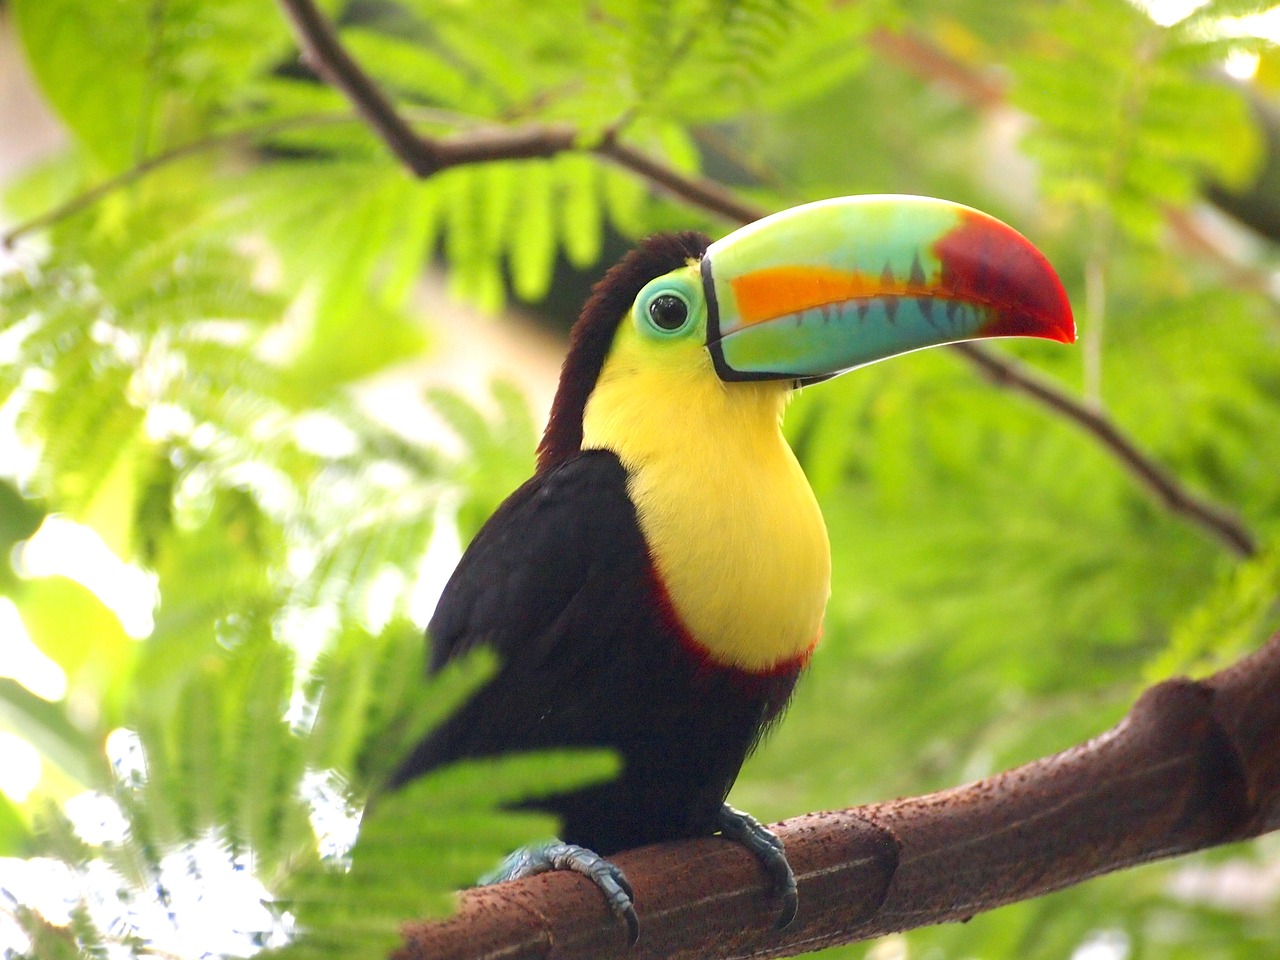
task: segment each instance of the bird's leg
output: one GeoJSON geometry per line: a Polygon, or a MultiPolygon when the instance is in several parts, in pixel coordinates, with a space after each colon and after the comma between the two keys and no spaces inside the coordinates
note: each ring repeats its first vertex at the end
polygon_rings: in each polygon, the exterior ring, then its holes
{"type": "Polygon", "coordinates": [[[773,881],[775,895],[781,902],[781,909],[774,926],[780,930],[788,926],[795,917],[798,906],[798,892],[794,874],[786,856],[783,844],[780,838],[749,814],[738,810],[724,802],[719,813],[719,824],[722,835],[726,838],[743,844],[755,855],[773,881]]]}
{"type": "Polygon", "coordinates": [[[509,855],[495,871],[481,879],[481,885],[489,885],[552,871],[572,871],[588,877],[603,893],[612,912],[627,925],[630,943],[634,945],[639,937],[639,922],[633,905],[634,891],[621,869],[592,850],[576,845],[554,840],[545,844],[520,849],[509,855]]]}

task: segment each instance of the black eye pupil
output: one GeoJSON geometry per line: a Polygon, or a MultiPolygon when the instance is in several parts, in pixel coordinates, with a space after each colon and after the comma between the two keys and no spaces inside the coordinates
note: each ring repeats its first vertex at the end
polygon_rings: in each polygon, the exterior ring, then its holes
{"type": "Polygon", "coordinates": [[[688,306],[681,298],[666,293],[655,298],[649,305],[649,314],[656,325],[665,330],[676,330],[684,324],[688,316],[688,306]]]}

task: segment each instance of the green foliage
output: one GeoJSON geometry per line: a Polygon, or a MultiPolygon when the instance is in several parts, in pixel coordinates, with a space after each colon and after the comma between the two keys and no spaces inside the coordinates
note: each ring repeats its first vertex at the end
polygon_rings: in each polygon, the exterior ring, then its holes
{"type": "Polygon", "coordinates": [[[26,854],[32,845],[28,829],[19,811],[7,797],[0,796],[0,850],[6,855],[20,856],[26,854]]]}
{"type": "MultiPolygon", "coordinates": [[[[65,710],[37,696],[10,678],[0,678],[0,722],[8,729],[21,731],[22,735],[39,750],[43,756],[80,783],[91,783],[97,778],[102,762],[100,746],[94,737],[88,734],[68,716],[65,710]]],[[[6,830],[9,839],[16,839],[19,834],[6,830]]]]}
{"type": "Polygon", "coordinates": [[[489,420],[455,394],[446,390],[432,389],[427,392],[427,400],[464,446],[465,456],[458,460],[450,471],[466,496],[457,509],[457,520],[465,540],[469,540],[504,498],[533,472],[535,430],[522,396],[513,386],[499,381],[490,387],[498,409],[497,420],[489,420]]]}
{"type": "Polygon", "coordinates": [[[1059,5],[1037,27],[1052,35],[1015,63],[1018,79],[1014,99],[1037,119],[1037,128],[1027,141],[1029,152],[1041,163],[1048,195],[1115,222],[1137,236],[1149,238],[1160,228],[1162,205],[1189,203],[1205,175],[1231,185],[1246,184],[1258,160],[1258,140],[1243,96],[1224,82],[1210,83],[1193,71],[1210,69],[1231,46],[1207,33],[1203,14],[1167,29],[1155,25],[1135,6],[1103,0],[1076,0],[1059,5]]]}
{"type": "MultiPolygon", "coordinates": [[[[0,853],[60,860],[74,902],[63,917],[5,900],[32,957],[254,952],[265,945],[308,956],[386,955],[404,917],[443,915],[452,892],[555,824],[502,804],[610,774],[610,757],[513,758],[446,769],[391,797],[378,790],[405,751],[495,668],[478,656],[426,683],[416,591],[430,546],[468,537],[532,468],[537,426],[518,390],[500,379],[479,404],[429,383],[417,392],[446,434],[412,441],[374,415],[361,388],[434,348],[414,292],[427,263],[440,263],[450,292],[497,312],[511,298],[533,303],[653,229],[725,227],[590,151],[609,134],[684,175],[712,175],[768,208],[853,191],[945,194],[1001,214],[1045,249],[1081,306],[1086,261],[1106,275],[1107,342],[1097,344],[1109,416],[1187,486],[1237,509],[1266,549],[1244,564],[1153,502],[1094,440],[935,351],[871,368],[798,396],[786,427],[827,514],[836,570],[824,641],[788,718],[745,769],[733,799],[766,818],[944,787],[1071,745],[1120,717],[1140,683],[1228,662],[1278,626],[1280,353],[1274,301],[1167,242],[1164,215],[1192,205],[1207,178],[1237,189],[1254,175],[1261,141],[1240,91],[1209,77],[1228,53],[1261,49],[1222,23],[1270,4],[1219,0],[1164,28],[1127,0],[992,4],[975,0],[663,0],[323,2],[348,46],[422,132],[454,138],[505,125],[572,124],[581,148],[550,158],[455,167],[422,181],[405,173],[338,94],[300,68],[285,18],[271,1],[14,0],[5,6],[44,97],[72,138],[69,147],[10,184],[4,210],[16,220],[67,208],[18,240],[0,278],[0,442],[17,437],[34,458],[0,463],[0,594],[67,677],[67,696],[51,703],[0,677],[0,727],[24,736],[46,763],[34,798],[0,805],[0,853]],[[20,545],[53,513],[90,526],[116,555],[153,577],[159,599],[146,640],[127,637],[111,603],[65,576],[22,577],[20,545]],[[239,939],[193,945],[172,934],[220,905],[184,898],[178,878],[221,871],[253,881],[239,939]],[[904,30],[939,56],[893,54],[881,30],[904,30]],[[1008,101],[974,106],[963,79],[1006,85],[1008,101]],[[102,824],[76,813],[75,796],[100,804],[102,824]],[[123,174],[101,197],[84,191],[123,174]]],[[[874,948],[882,956],[1065,958],[1102,937],[1150,960],[1262,956],[1280,937],[1275,914],[1171,893],[1174,872],[1275,862],[1276,848],[1259,844],[1172,866],[1159,864],[874,948]]],[[[1018,344],[1018,355],[1071,390],[1082,379],[1078,352],[1018,344]]],[[[1264,47],[1257,89],[1274,91],[1275,51],[1264,47]]]]}
{"type": "Polygon", "coordinates": [[[1220,667],[1250,651],[1256,644],[1257,637],[1270,635],[1280,628],[1280,557],[1273,549],[1235,568],[1184,618],[1175,626],[1169,643],[1147,667],[1146,676],[1154,681],[1177,675],[1201,673],[1220,667]]]}
{"type": "Polygon", "coordinates": [[[306,689],[313,708],[305,746],[307,763],[311,768],[338,770],[347,782],[365,795],[378,787],[417,741],[449,714],[461,699],[492,672],[491,659],[481,654],[452,665],[438,676],[436,697],[422,698],[417,680],[425,671],[425,650],[416,629],[405,623],[393,623],[377,638],[357,629],[346,632],[316,660],[306,689]]]}
{"type": "Polygon", "coordinates": [[[12,564],[15,547],[37,531],[44,515],[38,504],[22,496],[13,484],[0,480],[0,555],[4,558],[0,565],[0,591],[8,593],[17,587],[12,564]]]}
{"type": "Polygon", "coordinates": [[[611,756],[534,754],[485,762],[460,763],[414,782],[403,790],[382,799],[363,818],[359,836],[344,867],[321,866],[299,873],[286,887],[286,902],[306,936],[277,954],[283,957],[385,957],[400,944],[403,919],[447,916],[457,888],[470,885],[511,850],[533,837],[550,835],[555,829],[553,819],[542,814],[499,812],[499,806],[615,776],[618,766],[611,756]],[[405,878],[426,873],[433,882],[405,883],[405,878]]]}

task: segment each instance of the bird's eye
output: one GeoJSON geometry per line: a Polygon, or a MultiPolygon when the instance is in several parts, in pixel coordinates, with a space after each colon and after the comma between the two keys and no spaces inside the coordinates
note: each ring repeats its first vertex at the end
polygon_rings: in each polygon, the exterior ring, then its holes
{"type": "Polygon", "coordinates": [[[648,310],[650,317],[656,326],[663,330],[670,331],[676,331],[685,324],[689,315],[689,306],[682,298],[672,294],[663,294],[653,299],[648,306],[648,310]]]}
{"type": "Polygon", "coordinates": [[[661,341],[683,342],[689,334],[698,330],[706,313],[696,265],[692,264],[656,278],[643,287],[633,303],[631,316],[637,328],[643,336],[661,341]]]}

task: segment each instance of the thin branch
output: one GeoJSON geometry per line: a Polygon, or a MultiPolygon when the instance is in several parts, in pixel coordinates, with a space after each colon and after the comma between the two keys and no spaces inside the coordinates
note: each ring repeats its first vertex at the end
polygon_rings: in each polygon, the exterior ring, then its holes
{"type": "MultiPolygon", "coordinates": [[[[292,20],[309,63],[347,96],[394,153],[418,176],[425,177],[447,167],[465,163],[550,156],[566,150],[583,149],[592,151],[637,174],[678,199],[739,224],[759,219],[772,211],[743,200],[714,180],[683,175],[656,159],[622,142],[614,130],[593,146],[580,143],[574,128],[566,126],[532,126],[484,129],[446,140],[416,134],[372,80],[344,49],[333,28],[310,0],[277,0],[292,20]]],[[[1019,392],[1077,424],[1116,456],[1120,464],[1163,505],[1225,543],[1236,554],[1247,557],[1257,551],[1253,537],[1231,511],[1186,489],[1174,475],[1149,457],[1107,417],[992,351],[975,344],[961,344],[954,348],[992,382],[1019,392]]],[[[987,107],[1003,101],[1003,88],[914,38],[880,31],[873,35],[873,44],[897,56],[906,57],[958,87],[977,105],[987,107]]]]}
{"type": "Polygon", "coordinates": [[[633,883],[642,933],[634,949],[590,882],[577,876],[556,873],[462,893],[456,915],[440,923],[408,923],[398,960],[609,960],[780,957],[937,923],[964,921],[978,913],[1076,884],[1096,875],[1280,830],[1280,639],[1279,634],[1259,651],[1203,681],[1173,679],[1148,689],[1118,726],[1089,742],[988,779],[927,796],[795,818],[777,826],[799,882],[800,911],[790,928],[774,931],[766,880],[748,852],[713,837],[644,848],[614,857],[633,883]]]}
{"type": "Polygon", "coordinates": [[[20,238],[32,232],[48,227],[90,207],[108,195],[135,182],[157,169],[189,157],[225,147],[250,144],[265,137],[293,128],[331,123],[354,123],[358,119],[348,114],[314,114],[295,116],[252,126],[202,137],[139,161],[136,165],[72,197],[63,203],[0,234],[0,248],[11,250],[20,238]]]}
{"type": "Polygon", "coordinates": [[[1280,314],[1280,288],[1271,272],[1255,264],[1247,262],[1227,249],[1220,239],[1188,211],[1168,206],[1164,212],[1164,219],[1172,237],[1190,254],[1213,265],[1223,276],[1228,284],[1238,289],[1259,295],[1267,301],[1275,313],[1280,314]]]}
{"type": "Polygon", "coordinates": [[[611,138],[594,148],[596,152],[644,178],[676,198],[737,223],[749,223],[768,215],[772,211],[741,199],[720,184],[708,178],[683,175],[637,149],[611,138]]]}
{"type": "MultiPolygon", "coordinates": [[[[613,130],[591,147],[579,143],[576,130],[568,126],[479,127],[450,139],[435,139],[417,135],[398,114],[389,127],[398,138],[397,156],[414,155],[409,169],[441,169],[460,164],[551,156],[573,149],[589,150],[649,181],[675,198],[736,223],[750,223],[771,211],[743,200],[714,180],[683,175],[635,148],[621,142],[613,130]]],[[[1256,553],[1254,537],[1231,510],[1187,490],[1174,475],[1151,458],[1106,417],[1011,360],[977,344],[963,344],[954,349],[992,382],[1021,393],[1077,424],[1115,454],[1119,463],[1163,505],[1217,538],[1242,557],[1256,553]]],[[[287,118],[258,126],[203,137],[148,159],[0,235],[0,248],[11,249],[19,238],[81,211],[158,168],[202,152],[257,140],[289,128],[326,123],[355,122],[353,116],[320,114],[287,118]]],[[[316,68],[348,78],[342,90],[354,99],[357,91],[377,88],[346,53],[309,0],[279,0],[292,14],[299,31],[320,25],[327,40],[307,46],[322,51],[332,45],[343,53],[341,69],[316,68]]],[[[919,40],[900,48],[891,34],[876,34],[880,46],[919,57],[936,68],[936,57],[922,55],[919,40]]],[[[974,100],[989,104],[1000,90],[971,78],[963,84],[974,100]]],[[[382,115],[382,108],[396,112],[379,92],[376,109],[357,101],[362,116],[382,115]]],[[[944,70],[947,77],[960,75],[958,64],[944,70]]],[[[1172,220],[1187,233],[1186,218],[1172,220]]],[[[1251,279],[1250,286],[1263,286],[1251,279]]]]}
{"type": "Polygon", "coordinates": [[[360,68],[342,45],[329,21],[310,0],[280,0],[280,4],[291,20],[301,43],[304,61],[331,85],[343,92],[359,113],[402,162],[419,177],[426,177],[442,169],[431,140],[418,137],[371,77],[360,68]]]}
{"type": "Polygon", "coordinates": [[[1187,489],[1176,477],[1146,454],[1103,413],[1083,404],[1050,381],[1013,360],[984,349],[973,343],[960,343],[951,346],[974,366],[992,383],[1015,389],[1080,427],[1115,456],[1118,462],[1167,509],[1193,523],[1216,538],[1242,559],[1256,555],[1258,549],[1255,539],[1249,530],[1232,511],[1187,489]]]}
{"type": "Polygon", "coordinates": [[[905,65],[919,76],[946,86],[970,107],[982,111],[1004,106],[1007,100],[1007,84],[993,72],[981,71],[956,58],[915,33],[877,28],[868,35],[869,46],[888,59],[905,65]]]}
{"type": "Polygon", "coordinates": [[[278,0],[295,27],[306,63],[345,95],[392,152],[418,177],[425,178],[453,166],[502,160],[546,158],[571,150],[590,150],[644,178],[679,199],[737,222],[749,222],[768,214],[766,210],[744,202],[717,183],[705,178],[685,176],[619,140],[617,127],[593,144],[581,142],[579,130],[569,125],[494,126],[449,139],[420,135],[409,125],[370,76],[350,57],[331,24],[310,0],[278,0]]]}

